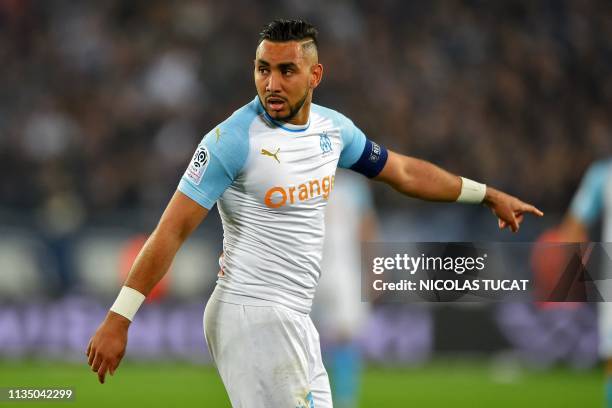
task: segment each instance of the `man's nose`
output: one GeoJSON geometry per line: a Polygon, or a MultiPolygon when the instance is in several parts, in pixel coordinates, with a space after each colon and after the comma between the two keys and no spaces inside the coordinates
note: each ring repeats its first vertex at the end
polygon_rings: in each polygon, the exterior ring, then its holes
{"type": "Polygon", "coordinates": [[[268,80],[266,86],[266,91],[270,93],[275,93],[280,91],[281,89],[280,84],[280,80],[277,73],[271,72],[268,78],[268,80]]]}

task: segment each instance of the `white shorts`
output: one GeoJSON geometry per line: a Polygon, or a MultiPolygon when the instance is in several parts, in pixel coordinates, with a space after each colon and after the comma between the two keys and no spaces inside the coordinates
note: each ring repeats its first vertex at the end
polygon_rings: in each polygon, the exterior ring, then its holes
{"type": "Polygon", "coordinates": [[[204,315],[204,329],[207,345],[229,396],[232,406],[238,408],[332,408],[332,401],[328,376],[322,362],[318,333],[309,316],[292,310],[280,305],[253,305],[219,299],[219,293],[216,289],[207,304],[204,315]]]}

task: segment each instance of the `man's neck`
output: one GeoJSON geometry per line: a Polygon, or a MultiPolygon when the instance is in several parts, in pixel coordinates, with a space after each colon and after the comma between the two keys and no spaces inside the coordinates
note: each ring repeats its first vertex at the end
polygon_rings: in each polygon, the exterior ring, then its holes
{"type": "Polygon", "coordinates": [[[310,111],[311,104],[311,100],[306,100],[308,101],[305,101],[299,112],[286,123],[300,126],[308,123],[310,111]]]}

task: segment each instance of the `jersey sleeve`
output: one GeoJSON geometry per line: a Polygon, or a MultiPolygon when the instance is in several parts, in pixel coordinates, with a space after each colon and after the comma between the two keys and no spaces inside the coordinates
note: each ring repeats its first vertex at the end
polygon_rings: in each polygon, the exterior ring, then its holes
{"type": "Polygon", "coordinates": [[[604,189],[607,178],[611,176],[612,165],[612,161],[601,161],[595,163],[590,166],[582,180],[580,185],[571,203],[570,209],[570,213],[584,224],[589,225],[593,223],[599,216],[603,207],[604,189]]]}
{"type": "Polygon", "coordinates": [[[224,192],[233,182],[243,167],[248,153],[248,135],[243,134],[240,130],[221,124],[204,136],[197,148],[189,164],[178,185],[178,190],[192,199],[205,208],[210,209],[224,192]]]}
{"type": "Polygon", "coordinates": [[[354,122],[347,119],[348,124],[343,130],[343,149],[340,156],[338,166],[344,168],[348,168],[369,178],[375,177],[381,172],[385,165],[388,157],[388,152],[384,147],[368,139],[362,131],[352,123],[354,122]]]}
{"type": "Polygon", "coordinates": [[[342,168],[351,168],[360,158],[365,148],[367,139],[365,135],[352,121],[345,119],[342,129],[342,133],[343,147],[340,156],[338,166],[342,168]]]}

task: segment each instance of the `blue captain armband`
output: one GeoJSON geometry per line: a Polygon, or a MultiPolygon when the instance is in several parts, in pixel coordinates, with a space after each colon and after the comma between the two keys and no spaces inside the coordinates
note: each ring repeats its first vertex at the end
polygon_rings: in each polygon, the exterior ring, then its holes
{"type": "Polygon", "coordinates": [[[376,177],[383,169],[388,159],[388,153],[386,148],[366,138],[364,149],[360,157],[350,168],[352,170],[362,174],[367,177],[370,178],[376,177]]]}

